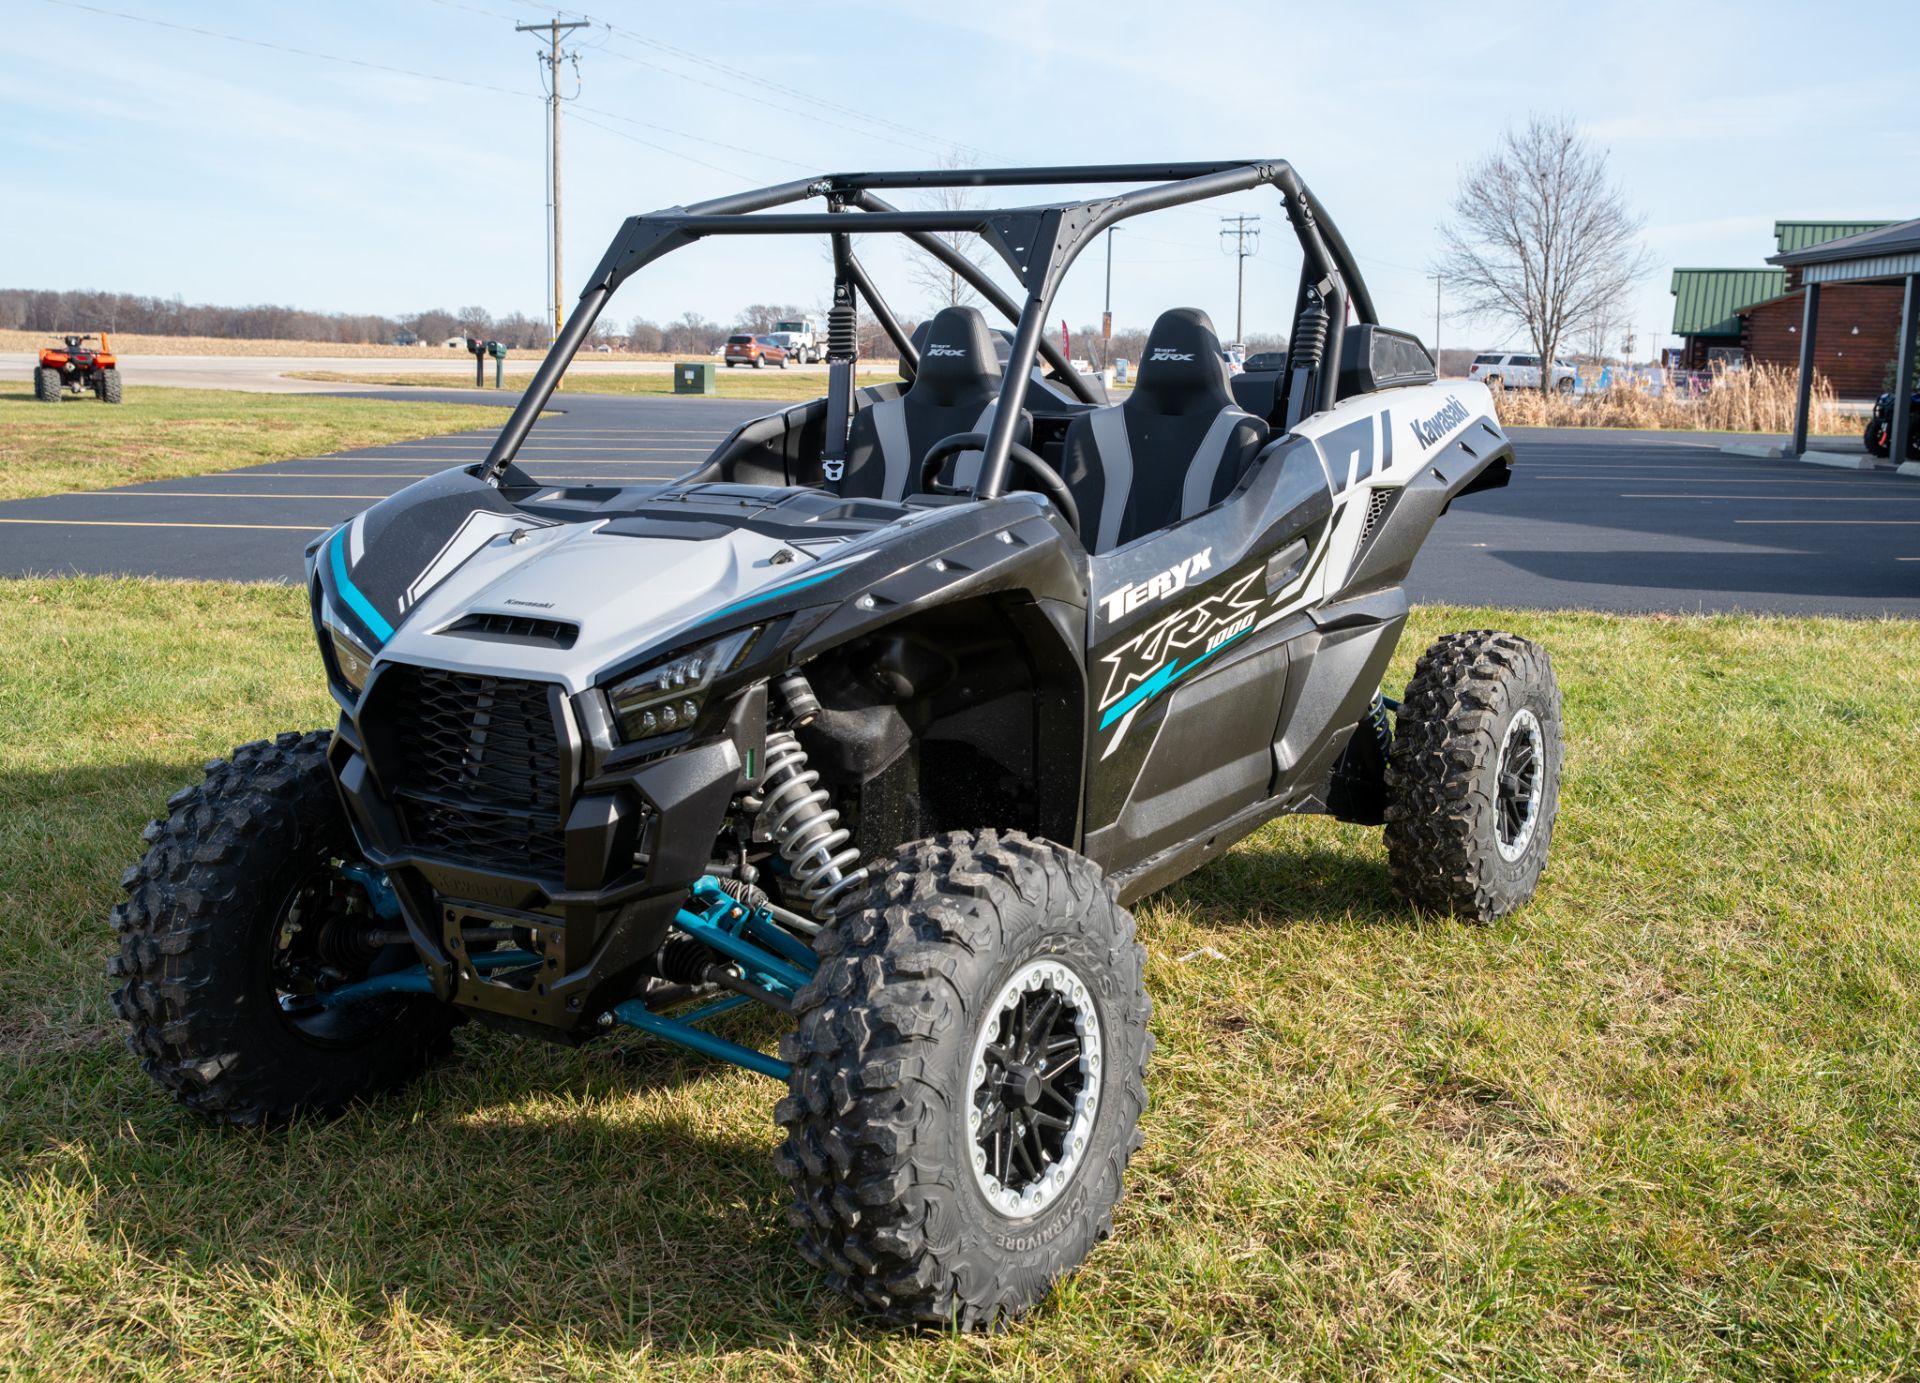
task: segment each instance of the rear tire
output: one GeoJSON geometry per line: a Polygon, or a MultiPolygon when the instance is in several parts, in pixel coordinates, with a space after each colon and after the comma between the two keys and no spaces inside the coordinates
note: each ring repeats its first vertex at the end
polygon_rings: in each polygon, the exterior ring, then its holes
{"type": "Polygon", "coordinates": [[[797,1027],[781,1044],[793,1072],[775,1116],[787,1132],[776,1162],[793,1187],[802,1253],[854,1300],[898,1320],[967,1329],[991,1326],[1027,1312],[1108,1233],[1127,1162],[1140,1145],[1151,1010],[1132,922],[1093,863],[1051,842],[990,830],[948,833],[902,847],[856,908],[844,913],[816,939],[822,966],[796,999],[797,1027]]]}
{"type": "Polygon", "coordinates": [[[764,365],[764,358],[757,356],[752,360],[752,367],[757,370],[762,369],[764,365]]]}
{"type": "Polygon", "coordinates": [[[34,389],[36,400],[45,403],[60,403],[62,388],[59,371],[43,366],[37,366],[34,371],[34,389]]]}
{"type": "MultiPolygon", "coordinates": [[[[107,973],[123,981],[112,997],[115,1010],[132,1026],[128,1044],[150,1076],[189,1108],[233,1124],[281,1124],[300,1114],[335,1114],[351,1102],[408,1084],[445,1050],[455,1013],[429,997],[400,995],[331,1010],[285,1011],[282,961],[312,970],[340,961],[347,932],[330,933],[335,925],[358,928],[352,896],[331,884],[333,862],[357,853],[326,763],[327,730],[246,745],[207,767],[205,782],[171,797],[166,819],[148,825],[146,856],[121,879],[128,896],[111,914],[122,941],[107,973]]],[[[355,980],[383,962],[390,968],[412,964],[411,948],[390,948],[356,964],[355,980]]]]}
{"type": "Polygon", "coordinates": [[[100,371],[97,395],[102,402],[110,404],[120,404],[123,400],[123,392],[121,378],[116,367],[107,367],[100,371]]]}
{"type": "Polygon", "coordinates": [[[1419,661],[1401,707],[1386,771],[1387,802],[1385,836],[1392,882],[1406,899],[1423,910],[1489,923],[1531,900],[1546,862],[1555,820],[1562,759],[1562,700],[1546,650],[1528,640],[1492,630],[1443,635],[1419,661]]]}

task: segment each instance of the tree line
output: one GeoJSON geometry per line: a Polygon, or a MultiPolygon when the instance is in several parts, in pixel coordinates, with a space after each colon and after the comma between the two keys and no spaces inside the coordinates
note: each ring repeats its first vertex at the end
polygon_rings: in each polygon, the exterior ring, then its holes
{"type": "MultiPolygon", "coordinates": [[[[410,338],[427,344],[461,336],[494,340],[516,348],[544,349],[551,338],[546,322],[519,312],[496,317],[483,307],[469,306],[453,311],[438,308],[402,315],[318,312],[281,305],[220,306],[152,296],[89,290],[0,289],[0,328],[41,332],[105,330],[150,335],[349,344],[385,344],[410,338]]],[[[624,330],[607,321],[597,324],[588,344],[640,352],[691,355],[709,355],[734,332],[770,333],[781,320],[810,320],[824,333],[826,311],[788,303],[753,303],[741,309],[729,325],[692,310],[663,325],[641,315],[631,319],[624,330]]],[[[863,357],[890,361],[898,355],[890,340],[869,313],[860,313],[858,334],[863,357]]],[[[1109,362],[1096,325],[1084,325],[1071,336],[1073,355],[1102,369],[1109,362]]],[[[1146,328],[1118,328],[1111,341],[1111,357],[1138,362],[1144,353],[1146,328]]],[[[1249,336],[1248,350],[1285,349],[1282,336],[1249,336]]],[[[919,323],[910,317],[903,323],[909,332],[919,323]]]]}

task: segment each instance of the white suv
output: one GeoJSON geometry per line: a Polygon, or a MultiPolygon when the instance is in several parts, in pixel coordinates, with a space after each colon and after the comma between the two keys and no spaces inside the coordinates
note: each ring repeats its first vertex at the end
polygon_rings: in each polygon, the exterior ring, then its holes
{"type": "MultiPolygon", "coordinates": [[[[1493,388],[1538,389],[1541,383],[1540,357],[1534,355],[1491,353],[1478,355],[1470,367],[1468,378],[1493,388]]],[[[1553,371],[1553,386],[1558,392],[1570,394],[1576,390],[1577,370],[1571,362],[1556,359],[1553,371]]]]}

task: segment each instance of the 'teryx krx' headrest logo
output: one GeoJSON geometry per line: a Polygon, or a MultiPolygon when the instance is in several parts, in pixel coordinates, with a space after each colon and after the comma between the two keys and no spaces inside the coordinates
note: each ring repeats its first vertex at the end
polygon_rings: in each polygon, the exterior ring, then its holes
{"type": "Polygon", "coordinates": [[[1175,361],[1192,362],[1195,358],[1194,353],[1188,352],[1184,353],[1170,347],[1160,347],[1154,349],[1148,356],[1148,362],[1175,361]]]}
{"type": "Polygon", "coordinates": [[[1467,409],[1456,396],[1449,396],[1446,406],[1425,420],[1413,420],[1410,425],[1417,440],[1424,446],[1433,446],[1453,430],[1468,420],[1467,409]]]}
{"type": "Polygon", "coordinates": [[[931,343],[926,350],[926,354],[930,356],[943,357],[964,357],[967,353],[965,348],[941,343],[931,343]]]}

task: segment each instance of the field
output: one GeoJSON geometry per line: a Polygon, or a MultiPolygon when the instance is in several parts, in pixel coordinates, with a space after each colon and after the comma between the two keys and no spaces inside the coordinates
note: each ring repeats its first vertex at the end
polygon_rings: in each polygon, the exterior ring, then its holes
{"type": "MultiPolygon", "coordinates": [[[[730,369],[716,368],[716,396],[723,399],[797,401],[821,397],[826,393],[826,376],[818,371],[730,369]]],[[[661,396],[673,396],[673,377],[670,373],[617,374],[575,370],[567,374],[562,393],[661,396]]],[[[291,378],[355,385],[408,386],[450,388],[448,377],[424,373],[349,373],[322,371],[288,372],[291,378]]],[[[900,375],[890,366],[862,366],[858,377],[861,385],[899,381],[900,375]]],[[[501,393],[508,398],[524,390],[533,378],[531,373],[506,375],[501,393]]]]}
{"type": "MultiPolygon", "coordinates": [[[[0,583],[0,1203],[0,1373],[32,1378],[882,1378],[1898,1378],[1920,1371],[1920,938],[1916,933],[1920,625],[1893,623],[1419,611],[1393,675],[1440,629],[1498,623],[1549,643],[1565,688],[1570,749],[1555,857],[1536,905],[1490,929],[1415,919],[1390,894],[1377,833],[1318,820],[1275,823],[1201,874],[1138,909],[1159,1038],[1145,1140],[1111,1241],[1032,1319],[995,1338],[889,1333],[847,1312],[792,1254],[772,1167],[771,1083],[622,1036],[574,1053],[463,1028],[454,1060],[409,1093],[331,1124],[266,1136],[204,1128],[147,1086],[105,1004],[106,914],[145,820],[231,742],[331,721],[297,590],[74,579],[0,583]]],[[[743,1018],[733,1035],[769,1042],[771,1025],[743,1018]]]]}
{"type": "Polygon", "coordinates": [[[279,460],[414,439],[497,424],[502,414],[474,406],[405,400],[365,400],[167,388],[128,388],[123,405],[101,405],[89,396],[52,405],[36,402],[29,383],[0,380],[0,500],[197,475],[279,460]]]}

